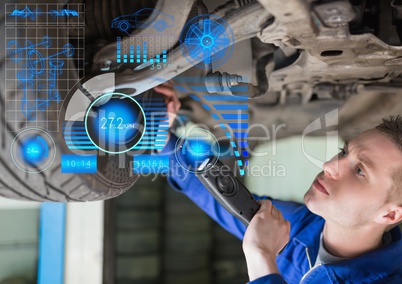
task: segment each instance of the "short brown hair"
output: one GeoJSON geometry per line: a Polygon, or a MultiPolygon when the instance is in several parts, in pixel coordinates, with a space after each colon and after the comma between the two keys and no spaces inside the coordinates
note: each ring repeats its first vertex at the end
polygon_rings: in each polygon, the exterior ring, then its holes
{"type": "Polygon", "coordinates": [[[402,151],[402,117],[399,115],[395,116],[391,116],[382,120],[382,123],[375,127],[378,130],[385,134],[391,141],[395,143],[398,148],[402,151]]]}
{"type": "MultiPolygon", "coordinates": [[[[378,130],[385,134],[402,152],[402,118],[399,114],[398,116],[391,116],[382,120],[382,123],[374,128],[378,130]]],[[[393,173],[392,177],[393,181],[393,185],[389,191],[387,197],[386,202],[397,201],[402,207],[402,167],[397,170],[397,171],[393,173]]],[[[398,223],[401,224],[402,222],[398,223]]]]}
{"type": "MultiPolygon", "coordinates": [[[[374,128],[378,130],[385,134],[402,152],[402,118],[399,114],[398,116],[391,116],[382,120],[382,123],[374,128]]],[[[400,168],[392,175],[393,181],[393,185],[390,191],[388,196],[387,201],[395,200],[399,200],[402,206],[402,168],[400,168]]]]}

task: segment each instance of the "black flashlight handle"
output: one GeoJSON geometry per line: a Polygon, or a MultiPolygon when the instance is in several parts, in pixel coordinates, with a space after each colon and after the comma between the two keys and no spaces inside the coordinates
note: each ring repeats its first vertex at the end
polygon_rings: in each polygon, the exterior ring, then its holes
{"type": "Polygon", "coordinates": [[[204,161],[198,169],[196,175],[201,182],[216,200],[230,213],[241,221],[246,226],[247,226],[257,211],[259,210],[260,206],[248,189],[237,179],[227,166],[226,166],[218,160],[214,160],[210,158],[204,161]]]}

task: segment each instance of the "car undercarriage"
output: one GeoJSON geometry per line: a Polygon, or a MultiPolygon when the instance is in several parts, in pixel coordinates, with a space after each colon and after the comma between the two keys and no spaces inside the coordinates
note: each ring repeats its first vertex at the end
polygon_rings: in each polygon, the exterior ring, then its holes
{"type": "MultiPolygon", "coordinates": [[[[224,127],[215,127],[220,123],[226,123],[223,114],[229,116],[228,110],[246,113],[247,120],[236,123],[247,123],[248,146],[251,150],[272,138],[267,133],[267,129],[274,128],[277,139],[300,134],[314,121],[336,115],[336,122],[310,131],[309,135],[324,136],[328,131],[328,127],[336,128],[342,138],[346,139],[378,123],[382,117],[402,112],[401,82],[402,62],[402,3],[398,0],[387,1],[363,0],[344,1],[278,0],[191,1],[185,0],[145,1],[73,0],[48,3],[67,8],[45,12],[52,16],[69,17],[69,28],[57,30],[59,52],[44,58],[40,50],[33,51],[33,47],[41,44],[48,49],[51,43],[46,39],[52,35],[47,28],[36,27],[36,44],[31,40],[24,41],[1,39],[6,52],[2,56],[2,75],[18,78],[21,84],[12,88],[2,86],[2,103],[5,115],[2,120],[4,134],[1,141],[4,153],[13,152],[12,143],[23,129],[33,126],[43,128],[52,134],[58,153],[67,153],[71,150],[61,129],[77,122],[83,127],[90,101],[97,101],[96,107],[110,99],[98,100],[100,96],[108,92],[117,92],[133,98],[159,97],[152,88],[171,79],[182,103],[176,130],[190,122],[209,130],[223,144],[229,144],[231,138],[224,127]],[[40,78],[44,69],[42,62],[49,59],[49,80],[59,80],[57,84],[48,83],[47,99],[38,100],[26,113],[11,114],[22,118],[18,123],[6,116],[9,110],[8,97],[26,96],[33,83],[32,78],[40,78]],[[25,73],[7,73],[11,65],[18,63],[25,73]],[[73,14],[71,7],[81,7],[79,13],[73,14]],[[62,60],[51,61],[54,56],[64,56],[62,60]],[[64,64],[69,66],[67,72],[60,72],[64,64]],[[222,100],[226,107],[213,103],[222,100]],[[39,121],[57,122],[46,125],[39,121]],[[135,50],[142,52],[141,59],[135,50]],[[24,51],[28,58],[21,58],[24,51]]],[[[94,175],[60,174],[61,158],[57,155],[54,163],[37,175],[32,175],[19,169],[20,165],[6,165],[7,154],[3,154],[1,168],[16,185],[5,184],[0,194],[12,198],[34,200],[76,201],[101,200],[117,196],[132,186],[139,176],[132,173],[132,156],[95,149],[92,153],[98,155],[98,172],[94,175]]],[[[26,23],[44,14],[42,10],[29,9],[30,0],[3,13],[3,24],[9,32],[8,19],[22,19],[26,23]]],[[[23,39],[23,34],[16,24],[13,35],[23,39]]],[[[29,25],[24,31],[29,34],[29,25]]],[[[234,140],[240,140],[232,134],[234,140]]]]}

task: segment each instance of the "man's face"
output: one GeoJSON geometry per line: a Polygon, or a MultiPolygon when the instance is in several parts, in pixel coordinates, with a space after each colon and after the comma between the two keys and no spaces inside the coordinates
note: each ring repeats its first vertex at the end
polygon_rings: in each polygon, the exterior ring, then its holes
{"type": "Polygon", "coordinates": [[[392,176],[395,171],[402,166],[402,153],[393,142],[378,130],[372,129],[361,134],[347,142],[339,154],[324,164],[322,172],[318,174],[312,185],[305,195],[304,200],[309,210],[316,214],[321,216],[328,221],[331,220],[343,226],[357,227],[369,225],[374,223],[379,214],[384,214],[381,210],[385,205],[387,194],[393,183],[392,176]]]}

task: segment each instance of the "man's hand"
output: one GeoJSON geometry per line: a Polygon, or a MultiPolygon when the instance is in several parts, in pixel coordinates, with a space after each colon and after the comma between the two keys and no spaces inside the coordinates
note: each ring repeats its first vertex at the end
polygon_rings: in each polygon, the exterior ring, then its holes
{"type": "Polygon", "coordinates": [[[163,95],[164,95],[165,102],[167,106],[167,110],[169,117],[169,128],[173,125],[174,121],[179,110],[181,106],[181,104],[178,98],[175,90],[173,86],[173,82],[174,81],[170,80],[166,82],[159,85],[154,88],[155,91],[163,95]]]}
{"type": "Polygon", "coordinates": [[[272,202],[268,200],[260,200],[261,207],[251,221],[246,231],[243,241],[243,250],[245,254],[248,270],[249,277],[251,281],[266,275],[275,273],[279,273],[276,264],[276,256],[287,243],[289,241],[290,223],[285,220],[281,212],[273,206],[272,202]]]}

